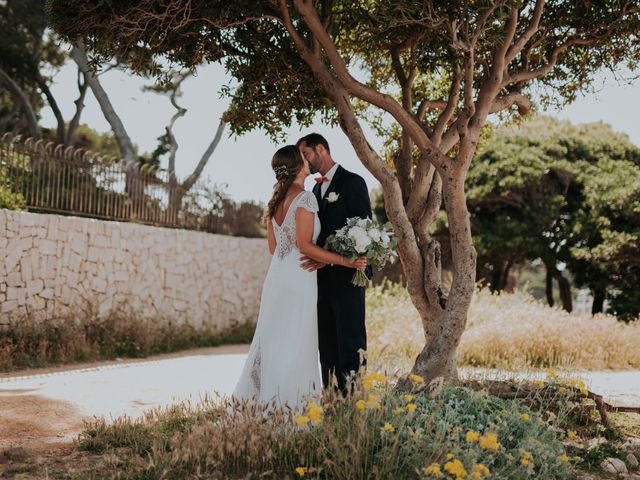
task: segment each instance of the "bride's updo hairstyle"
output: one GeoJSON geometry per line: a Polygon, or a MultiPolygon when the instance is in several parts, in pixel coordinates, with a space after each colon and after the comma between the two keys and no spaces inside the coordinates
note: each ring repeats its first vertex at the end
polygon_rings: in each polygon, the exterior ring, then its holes
{"type": "Polygon", "coordinates": [[[272,219],[279,205],[285,198],[289,188],[304,165],[304,161],[298,147],[294,145],[286,145],[275,152],[272,159],[271,165],[276,177],[277,182],[274,186],[273,195],[267,206],[266,219],[272,219]]]}

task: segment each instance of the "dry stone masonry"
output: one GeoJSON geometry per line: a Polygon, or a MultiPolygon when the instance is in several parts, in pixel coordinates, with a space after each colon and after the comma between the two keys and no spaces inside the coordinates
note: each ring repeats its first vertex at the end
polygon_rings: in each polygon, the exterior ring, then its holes
{"type": "Polygon", "coordinates": [[[29,315],[39,320],[61,316],[73,315],[75,310],[91,309],[103,317],[123,306],[141,317],[156,318],[162,317],[197,325],[208,325],[223,330],[229,327],[255,321],[258,313],[261,288],[270,257],[265,240],[234,237],[192,231],[64,216],[0,210],[0,323],[7,324],[29,315]]]}

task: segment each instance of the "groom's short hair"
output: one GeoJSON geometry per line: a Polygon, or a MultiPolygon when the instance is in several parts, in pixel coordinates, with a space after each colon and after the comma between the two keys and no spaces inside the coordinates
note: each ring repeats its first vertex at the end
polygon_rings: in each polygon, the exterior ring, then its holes
{"type": "Polygon", "coordinates": [[[321,145],[326,149],[329,154],[330,152],[330,148],[328,143],[326,139],[321,135],[317,133],[311,133],[299,139],[295,145],[299,147],[303,141],[307,146],[311,148],[315,148],[316,146],[321,145]]]}

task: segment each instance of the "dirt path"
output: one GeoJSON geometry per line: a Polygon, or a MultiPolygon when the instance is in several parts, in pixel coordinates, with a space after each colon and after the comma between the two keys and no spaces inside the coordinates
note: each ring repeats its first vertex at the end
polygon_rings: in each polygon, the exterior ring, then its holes
{"type": "MultiPolygon", "coordinates": [[[[217,389],[229,390],[228,382],[207,382],[207,378],[225,378],[226,364],[237,365],[248,351],[248,345],[225,345],[139,359],[118,360],[95,363],[87,363],[39,369],[32,369],[0,374],[0,478],[9,478],[2,475],[4,467],[24,463],[35,467],[46,460],[65,458],[73,452],[73,442],[82,430],[85,422],[99,416],[110,418],[125,414],[139,416],[147,409],[185,400],[197,401],[202,395],[210,394],[217,389]]],[[[38,478],[25,474],[24,478],[38,478]]]]}
{"type": "Polygon", "coordinates": [[[54,400],[32,394],[28,391],[12,390],[3,390],[0,396],[0,452],[12,447],[21,446],[27,448],[40,448],[45,450],[50,446],[54,447],[59,444],[67,444],[72,441],[81,429],[84,418],[73,403],[58,400],[54,400]]]}

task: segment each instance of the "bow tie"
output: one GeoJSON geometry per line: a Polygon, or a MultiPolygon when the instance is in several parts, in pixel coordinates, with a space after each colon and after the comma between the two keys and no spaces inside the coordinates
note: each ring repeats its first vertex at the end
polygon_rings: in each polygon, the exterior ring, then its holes
{"type": "Polygon", "coordinates": [[[330,180],[329,178],[325,176],[320,176],[322,177],[317,177],[314,179],[316,183],[319,183],[330,182],[330,180]]]}

